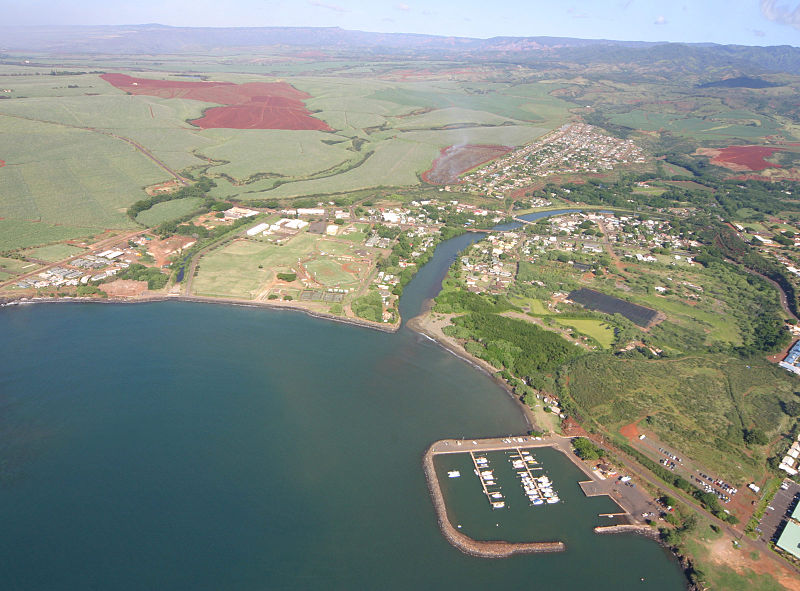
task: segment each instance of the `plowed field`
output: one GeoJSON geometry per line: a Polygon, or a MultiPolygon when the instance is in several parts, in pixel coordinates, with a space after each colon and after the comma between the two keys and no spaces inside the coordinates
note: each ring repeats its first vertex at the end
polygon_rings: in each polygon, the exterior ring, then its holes
{"type": "Polygon", "coordinates": [[[200,128],[314,130],[331,131],[330,127],[324,122],[311,116],[303,101],[311,96],[283,82],[269,83],[259,82],[240,84],[225,82],[181,81],[136,78],[121,74],[104,74],[100,77],[117,88],[132,94],[152,96],[163,98],[181,98],[225,105],[206,110],[203,117],[190,122],[200,128]]]}

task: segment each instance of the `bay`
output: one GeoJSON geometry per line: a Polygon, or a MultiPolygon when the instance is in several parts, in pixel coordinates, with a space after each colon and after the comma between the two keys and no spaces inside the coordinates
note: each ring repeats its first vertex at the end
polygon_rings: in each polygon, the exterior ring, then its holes
{"type": "MultiPolygon", "coordinates": [[[[490,560],[467,557],[448,544],[440,534],[421,468],[421,455],[432,441],[447,437],[475,437],[524,432],[527,426],[516,402],[489,377],[409,329],[389,334],[282,311],[176,302],[122,305],[57,304],[0,308],[0,581],[3,589],[358,589],[469,589],[538,585],[568,589],[680,589],[686,586],[675,561],[654,542],[631,536],[596,536],[593,521],[571,520],[565,523],[566,553],[490,560]]],[[[447,243],[407,288],[402,303],[406,319],[428,298],[458,249],[447,243]]]]}

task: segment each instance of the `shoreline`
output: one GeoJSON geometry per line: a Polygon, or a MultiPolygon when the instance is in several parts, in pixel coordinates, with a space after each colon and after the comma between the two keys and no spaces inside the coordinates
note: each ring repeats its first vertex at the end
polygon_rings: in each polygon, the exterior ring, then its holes
{"type": "Polygon", "coordinates": [[[198,296],[174,295],[159,294],[150,296],[97,298],[89,297],[38,297],[34,296],[0,297],[0,307],[21,306],[36,304],[81,303],[114,304],[123,304],[127,305],[171,301],[178,301],[224,305],[300,312],[312,317],[371,329],[387,333],[396,333],[400,327],[400,323],[385,325],[358,318],[348,318],[284,303],[277,303],[198,296]]]}
{"type": "Polygon", "coordinates": [[[424,302],[421,313],[408,320],[405,325],[410,330],[428,338],[453,355],[469,364],[488,376],[508,394],[516,403],[526,422],[529,431],[537,427],[533,411],[519,399],[504,380],[495,375],[499,370],[485,361],[474,356],[467,352],[458,342],[444,334],[439,327],[434,324],[431,315],[433,299],[429,299],[424,302]]]}

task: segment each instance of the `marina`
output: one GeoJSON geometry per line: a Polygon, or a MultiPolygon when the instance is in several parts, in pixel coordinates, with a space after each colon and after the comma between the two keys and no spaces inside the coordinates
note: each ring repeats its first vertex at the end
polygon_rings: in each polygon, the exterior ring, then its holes
{"type": "Polygon", "coordinates": [[[531,506],[540,506],[546,504],[555,504],[561,501],[553,487],[553,483],[547,475],[543,474],[536,476],[533,471],[542,471],[543,469],[529,451],[516,448],[508,455],[513,468],[517,470],[516,474],[520,479],[522,486],[531,506]]]}

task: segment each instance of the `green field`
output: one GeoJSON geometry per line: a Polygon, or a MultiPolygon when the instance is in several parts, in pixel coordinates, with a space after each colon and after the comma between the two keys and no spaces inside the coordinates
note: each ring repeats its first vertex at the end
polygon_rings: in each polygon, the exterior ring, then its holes
{"type": "Polygon", "coordinates": [[[264,242],[241,239],[231,243],[202,257],[199,263],[199,271],[193,282],[193,290],[198,295],[244,299],[254,299],[259,293],[263,286],[279,272],[290,272],[297,264],[297,248],[281,247],[264,242]]]}
{"type": "Polygon", "coordinates": [[[739,483],[760,478],[764,471],[763,451],[747,451],[742,440],[742,430],[756,427],[771,435],[781,432],[788,419],[782,412],[780,402],[794,399],[795,379],[782,369],[758,359],[743,360],[719,355],[656,361],[614,358],[606,356],[592,355],[575,360],[566,367],[570,377],[569,392],[576,402],[599,423],[614,431],[623,425],[650,416],[647,427],[655,432],[660,439],[726,478],[739,483]]]}
{"type": "Polygon", "coordinates": [[[2,158],[8,163],[0,171],[0,216],[9,220],[39,221],[80,227],[109,228],[124,228],[133,225],[124,212],[126,207],[144,196],[142,187],[164,180],[169,176],[145,156],[126,143],[102,134],[55,125],[0,116],[4,137],[2,158]]]}
{"type": "Polygon", "coordinates": [[[202,198],[185,198],[159,203],[149,209],[142,212],[136,217],[136,221],[149,227],[156,226],[164,222],[176,219],[189,214],[196,210],[202,203],[202,198]]]}
{"type": "Polygon", "coordinates": [[[49,224],[45,223],[4,219],[0,219],[0,252],[22,248],[47,244],[75,238],[83,238],[96,232],[96,228],[76,227],[49,224]]]}
{"type": "Polygon", "coordinates": [[[86,251],[85,249],[65,244],[54,244],[28,250],[21,252],[24,256],[42,260],[46,262],[53,262],[62,260],[79,254],[86,251]]]}
{"type": "Polygon", "coordinates": [[[706,117],[701,117],[641,110],[634,110],[627,113],[610,115],[609,119],[616,124],[646,131],[657,131],[662,129],[706,140],[719,139],[740,138],[749,140],[774,135],[780,128],[772,120],[752,113],[736,113],[732,111],[722,111],[706,117]],[[745,122],[743,115],[748,116],[745,122]]]}
{"type": "Polygon", "coordinates": [[[255,130],[235,130],[211,129],[204,132],[204,136],[218,143],[214,146],[203,149],[201,153],[213,159],[226,161],[228,163],[213,167],[213,174],[226,174],[238,180],[246,179],[257,173],[269,173],[286,177],[304,177],[326,170],[350,160],[356,160],[358,155],[347,148],[351,146],[351,139],[319,131],[255,130]],[[332,145],[324,142],[339,142],[332,145]]]}
{"type": "Polygon", "coordinates": [[[603,348],[609,348],[614,340],[614,329],[601,320],[594,319],[561,318],[556,316],[555,318],[558,323],[562,325],[574,328],[579,332],[596,340],[603,348]]]}
{"type": "Polygon", "coordinates": [[[39,266],[38,264],[23,260],[12,258],[0,257],[0,270],[13,273],[27,273],[35,271],[39,266]]]}

